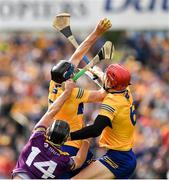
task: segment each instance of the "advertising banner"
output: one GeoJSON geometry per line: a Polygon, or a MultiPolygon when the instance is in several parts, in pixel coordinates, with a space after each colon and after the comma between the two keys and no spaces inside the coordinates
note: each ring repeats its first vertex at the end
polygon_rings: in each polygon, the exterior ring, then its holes
{"type": "Polygon", "coordinates": [[[147,30],[155,29],[160,30],[165,30],[169,29],[169,0],[0,0],[0,30],[6,31],[19,30],[50,30],[52,25],[52,21],[56,14],[65,12],[70,13],[71,17],[71,26],[76,30],[88,30],[94,27],[100,19],[106,17],[110,18],[112,22],[112,29],[128,30],[132,29],[147,30]]]}

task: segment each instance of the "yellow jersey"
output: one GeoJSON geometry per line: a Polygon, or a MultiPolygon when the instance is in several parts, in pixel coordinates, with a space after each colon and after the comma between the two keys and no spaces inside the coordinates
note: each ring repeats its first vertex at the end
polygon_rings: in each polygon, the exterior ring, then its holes
{"type": "Polygon", "coordinates": [[[134,137],[134,130],[136,122],[136,115],[133,103],[132,95],[128,87],[127,91],[116,92],[114,93],[109,93],[104,99],[101,105],[101,108],[99,112],[99,115],[103,115],[108,117],[111,121],[112,125],[112,128],[108,127],[105,128],[102,133],[99,142],[100,147],[104,147],[110,149],[123,151],[127,151],[131,149],[133,145],[134,137]]]}
{"type": "MultiPolygon", "coordinates": [[[[83,126],[83,101],[84,103],[88,101],[89,93],[89,91],[81,89],[82,88],[74,88],[72,91],[72,93],[69,99],[67,99],[62,107],[59,112],[55,115],[54,119],[57,120],[63,120],[67,121],[70,126],[70,131],[76,131],[82,128],[83,126]]],[[[48,99],[49,107],[51,103],[52,104],[63,91],[61,88],[62,87],[57,87],[55,82],[51,80],[50,83],[48,99]]],[[[68,141],[64,144],[67,145],[69,145],[75,147],[80,148],[82,141],[80,140],[76,140],[78,141],[68,141]]]]}

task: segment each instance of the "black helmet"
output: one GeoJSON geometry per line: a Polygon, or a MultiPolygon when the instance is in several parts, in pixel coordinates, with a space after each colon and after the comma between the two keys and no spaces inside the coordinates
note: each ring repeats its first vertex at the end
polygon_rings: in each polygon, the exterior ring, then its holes
{"type": "Polygon", "coordinates": [[[61,84],[63,82],[70,78],[70,77],[74,72],[74,65],[68,61],[66,60],[61,60],[57,65],[53,66],[53,68],[51,70],[51,79],[57,83],[61,84]]]}
{"type": "Polygon", "coordinates": [[[54,143],[55,144],[61,145],[62,144],[66,141],[68,137],[70,132],[70,128],[68,123],[65,121],[61,120],[58,120],[54,121],[52,125],[49,127],[47,135],[49,140],[50,141],[54,143]]]}

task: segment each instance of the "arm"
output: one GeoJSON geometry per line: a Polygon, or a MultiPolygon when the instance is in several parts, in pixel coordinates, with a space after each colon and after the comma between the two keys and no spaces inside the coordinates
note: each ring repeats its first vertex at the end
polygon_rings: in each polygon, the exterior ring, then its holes
{"type": "Polygon", "coordinates": [[[102,115],[98,115],[93,125],[87,126],[83,128],[80,130],[70,133],[71,140],[87,139],[88,138],[100,136],[100,135],[105,127],[112,127],[110,119],[107,117],[102,115]]]}
{"type": "Polygon", "coordinates": [[[87,102],[87,103],[91,102],[89,103],[94,102],[99,102],[103,101],[103,100],[107,94],[105,90],[104,92],[104,89],[102,89],[95,91],[96,90],[90,91],[89,92],[89,96],[87,102]]]}
{"type": "Polygon", "coordinates": [[[75,100],[80,103],[84,103],[97,102],[102,102],[105,97],[107,96],[107,93],[108,92],[104,91],[104,89],[96,90],[88,90],[80,88],[75,88],[72,94],[72,98],[73,96],[75,100]]]}
{"type": "Polygon", "coordinates": [[[79,63],[83,57],[88,51],[91,47],[101,35],[102,34],[108,30],[111,26],[111,24],[110,20],[109,20],[105,18],[106,19],[101,20],[98,25],[97,25],[95,30],[84,40],[76,50],[72,56],[71,55],[70,61],[77,67],[79,63]]]}
{"type": "Polygon", "coordinates": [[[46,128],[50,126],[50,125],[53,121],[54,115],[55,117],[56,113],[58,113],[61,108],[66,100],[70,97],[73,87],[74,89],[74,84],[72,80],[69,80],[65,82],[65,90],[54,102],[49,108],[45,114],[36,125],[35,128],[38,126],[45,126],[46,128]]]}
{"type": "Polygon", "coordinates": [[[89,142],[86,140],[82,141],[82,144],[79,150],[78,151],[77,155],[73,157],[72,157],[75,163],[75,165],[74,169],[80,168],[86,159],[89,147],[89,142]]]}

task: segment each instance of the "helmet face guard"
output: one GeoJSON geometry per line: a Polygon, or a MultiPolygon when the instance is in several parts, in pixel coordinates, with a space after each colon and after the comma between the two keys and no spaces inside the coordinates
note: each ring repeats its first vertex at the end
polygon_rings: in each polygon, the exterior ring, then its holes
{"type": "Polygon", "coordinates": [[[65,70],[65,74],[64,72],[63,76],[67,81],[71,76],[72,74],[73,76],[74,70],[75,69],[73,64],[70,64],[70,66],[67,70],[66,72],[65,70]]]}

